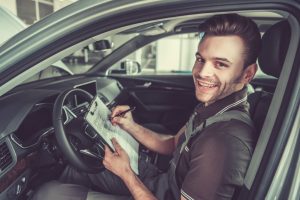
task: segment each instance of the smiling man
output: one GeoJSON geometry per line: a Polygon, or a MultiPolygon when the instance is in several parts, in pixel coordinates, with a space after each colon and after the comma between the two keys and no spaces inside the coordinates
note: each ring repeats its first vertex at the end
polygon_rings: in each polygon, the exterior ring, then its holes
{"type": "MultiPolygon", "coordinates": [[[[260,33],[255,23],[249,19],[235,14],[215,16],[209,19],[200,27],[205,34],[199,44],[193,71],[193,76],[195,87],[195,94],[200,103],[186,125],[176,136],[161,136],[134,123],[130,114],[122,118],[116,118],[114,122],[129,132],[139,141],[151,150],[164,154],[173,153],[173,159],[168,174],[168,186],[162,184],[164,178],[158,178],[154,184],[144,183],[161,199],[167,199],[165,190],[171,189],[173,198],[178,199],[180,190],[181,199],[231,199],[237,186],[241,186],[251,157],[255,142],[255,135],[248,115],[247,92],[246,86],[252,79],[257,69],[256,62],[261,43],[260,33]],[[227,115],[235,110],[235,117],[227,115]],[[248,117],[248,122],[238,119],[248,117]],[[162,192],[165,196],[159,196],[162,192]]],[[[107,149],[104,163],[107,168],[122,178],[136,200],[138,199],[154,198],[151,194],[130,170],[129,165],[122,167],[113,163],[123,158],[123,151],[118,155],[111,154],[107,149]]],[[[124,110],[126,107],[118,107],[114,110],[113,115],[124,110]]]]}
{"type": "MultiPolygon", "coordinates": [[[[112,113],[112,123],[119,126],[128,132],[147,148],[161,154],[174,154],[167,172],[161,173],[151,164],[141,160],[139,164],[140,175],[138,177],[130,168],[128,156],[115,140],[113,140],[116,152],[112,152],[106,147],[103,164],[109,170],[96,175],[85,175],[70,168],[65,171],[61,181],[67,183],[87,184],[107,193],[126,195],[130,194],[136,200],[155,199],[231,199],[234,194],[243,183],[247,168],[251,158],[255,143],[255,134],[248,111],[247,94],[246,86],[252,79],[257,69],[256,61],[261,45],[260,33],[255,23],[248,18],[234,14],[225,14],[212,17],[199,27],[204,34],[199,44],[193,69],[193,76],[195,87],[195,94],[199,102],[188,122],[175,136],[156,133],[137,124],[129,113],[122,117],[113,117],[128,108],[128,106],[117,106],[112,113]]],[[[47,198],[43,194],[47,193],[50,199],[63,199],[73,191],[66,184],[58,183],[44,186],[36,197],[47,198]],[[55,194],[51,195],[55,190],[55,194]]],[[[126,199],[126,197],[108,196],[82,189],[80,195],[87,196],[87,199],[126,199]]],[[[80,191],[77,186],[77,198],[80,191]]]]}
{"type": "MultiPolygon", "coordinates": [[[[193,69],[193,74],[196,91],[196,96],[199,101],[203,102],[206,106],[231,94],[242,89],[247,79],[242,80],[243,64],[243,57],[241,56],[244,47],[243,42],[241,38],[237,36],[208,36],[200,43],[198,52],[196,54],[196,61],[195,65],[193,69]]],[[[254,66],[251,66],[246,70],[252,74],[256,70],[254,66]]]]}

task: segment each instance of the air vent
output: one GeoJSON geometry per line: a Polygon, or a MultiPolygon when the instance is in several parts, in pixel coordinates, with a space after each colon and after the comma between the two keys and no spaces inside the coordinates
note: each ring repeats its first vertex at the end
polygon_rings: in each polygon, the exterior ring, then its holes
{"type": "Polygon", "coordinates": [[[6,143],[5,142],[0,145],[0,173],[4,171],[11,163],[12,165],[13,160],[12,155],[11,155],[8,147],[6,143]]]}

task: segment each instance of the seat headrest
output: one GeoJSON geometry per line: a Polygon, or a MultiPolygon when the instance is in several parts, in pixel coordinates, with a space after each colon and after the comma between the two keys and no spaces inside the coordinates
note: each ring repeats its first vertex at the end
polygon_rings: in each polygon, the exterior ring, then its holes
{"type": "Polygon", "coordinates": [[[281,72],[290,41],[291,31],[289,24],[286,20],[277,23],[271,26],[265,33],[262,38],[262,46],[261,53],[258,58],[258,62],[260,67],[263,72],[269,75],[279,78],[280,72],[281,72]]]}

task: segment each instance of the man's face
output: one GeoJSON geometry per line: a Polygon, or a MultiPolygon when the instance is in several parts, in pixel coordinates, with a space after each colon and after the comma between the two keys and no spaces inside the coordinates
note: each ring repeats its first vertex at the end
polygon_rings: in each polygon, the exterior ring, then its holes
{"type": "Polygon", "coordinates": [[[193,69],[193,76],[195,87],[195,91],[197,99],[207,105],[212,103],[229,95],[243,88],[246,82],[243,69],[244,61],[243,50],[244,52],[244,46],[243,42],[241,38],[237,36],[206,36],[200,44],[199,43],[198,51],[196,54],[196,60],[193,69]]]}

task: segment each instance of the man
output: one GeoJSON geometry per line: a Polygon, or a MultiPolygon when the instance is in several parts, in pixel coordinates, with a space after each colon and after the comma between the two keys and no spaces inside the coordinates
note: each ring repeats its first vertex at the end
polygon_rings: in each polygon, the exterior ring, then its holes
{"type": "MultiPolygon", "coordinates": [[[[204,34],[199,44],[193,71],[193,76],[195,87],[195,94],[200,103],[187,123],[175,136],[158,134],[135,123],[130,112],[122,117],[113,117],[128,108],[128,106],[117,106],[112,113],[112,123],[119,126],[128,132],[147,148],[161,154],[174,154],[168,172],[160,174],[152,164],[141,162],[139,177],[131,169],[128,156],[116,140],[112,140],[117,152],[112,153],[109,148],[105,147],[105,157],[103,163],[106,168],[117,176],[112,175],[107,171],[98,175],[82,175],[87,178],[80,178],[81,182],[75,180],[74,170],[67,170],[61,180],[66,183],[88,184],[88,186],[97,185],[98,189],[107,192],[121,194],[130,194],[135,199],[222,199],[230,199],[238,187],[241,186],[255,145],[255,138],[253,127],[244,118],[249,119],[248,115],[247,92],[246,85],[251,81],[257,70],[256,61],[261,44],[260,33],[255,23],[249,19],[236,14],[214,15],[199,27],[204,34]],[[236,117],[228,117],[233,110],[236,117]]],[[[106,196],[99,193],[92,193],[85,190],[79,194],[89,199],[127,199],[123,197],[106,196]]],[[[44,187],[44,191],[49,194],[54,191],[60,193],[63,200],[66,195],[65,184],[57,184],[51,187],[44,187]],[[61,194],[59,190],[64,190],[61,194]]],[[[57,195],[51,197],[58,199],[57,195]]],[[[77,198],[79,189],[77,187],[77,198]]]]}

